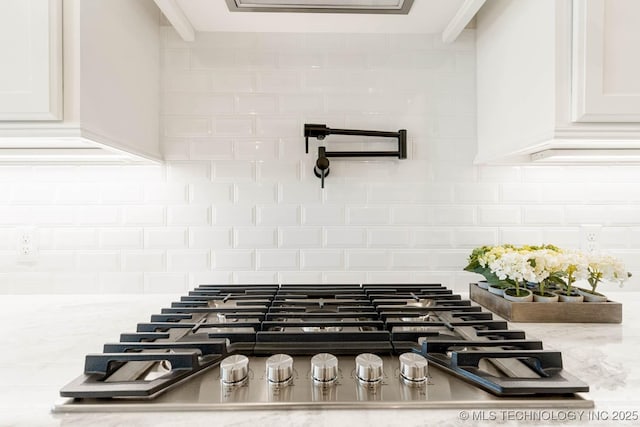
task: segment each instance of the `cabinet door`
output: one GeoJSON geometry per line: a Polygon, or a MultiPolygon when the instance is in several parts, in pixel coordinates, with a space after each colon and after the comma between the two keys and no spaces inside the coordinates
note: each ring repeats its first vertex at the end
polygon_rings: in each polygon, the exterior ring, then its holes
{"type": "Polygon", "coordinates": [[[62,118],[62,49],[61,42],[62,36],[61,0],[0,0],[0,120],[58,120],[62,118]]]}
{"type": "Polygon", "coordinates": [[[574,0],[573,33],[573,86],[572,90],[573,112],[573,120],[579,122],[640,122],[640,0],[574,0]]]}

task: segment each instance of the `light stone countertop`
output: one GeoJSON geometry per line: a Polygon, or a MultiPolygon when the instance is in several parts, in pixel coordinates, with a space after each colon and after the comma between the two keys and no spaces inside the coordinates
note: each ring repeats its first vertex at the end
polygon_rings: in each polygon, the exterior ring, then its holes
{"type": "Polygon", "coordinates": [[[134,331],[136,323],[147,321],[151,315],[178,299],[178,295],[43,295],[33,296],[3,295],[0,301],[0,318],[3,330],[0,357],[0,426],[84,426],[88,425],[165,426],[277,426],[300,425],[311,426],[428,426],[523,425],[513,417],[538,416],[548,420],[525,423],[535,425],[640,425],[640,292],[621,292],[609,295],[612,300],[623,302],[623,324],[511,324],[510,329],[525,329],[528,338],[542,338],[546,349],[562,350],[565,369],[590,385],[591,391],[582,396],[595,401],[596,407],[593,411],[576,410],[570,411],[551,410],[537,413],[494,411],[468,411],[472,415],[484,417],[485,421],[462,420],[459,410],[301,410],[139,413],[53,414],[49,411],[58,398],[58,390],[82,372],[85,354],[101,352],[104,342],[117,340],[121,332],[134,331]],[[626,411],[635,421],[614,422],[613,418],[622,413],[616,411],[626,411]],[[598,416],[606,421],[587,420],[598,416]]]}

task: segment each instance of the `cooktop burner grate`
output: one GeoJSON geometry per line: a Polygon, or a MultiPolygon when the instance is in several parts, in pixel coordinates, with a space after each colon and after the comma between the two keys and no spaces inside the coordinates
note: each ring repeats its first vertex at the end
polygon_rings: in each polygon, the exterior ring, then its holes
{"type": "Polygon", "coordinates": [[[118,343],[105,344],[102,354],[87,354],[84,374],[63,388],[60,396],[81,399],[109,398],[151,399],[203,372],[216,372],[217,381],[226,387],[257,381],[246,367],[250,358],[268,357],[263,380],[282,368],[270,368],[271,357],[278,357],[277,366],[288,366],[289,380],[293,382],[292,365],[297,364],[296,379],[324,384],[323,380],[313,379],[318,356],[344,366],[353,362],[348,358],[357,355],[352,371],[335,374],[334,386],[339,387],[348,377],[367,387],[380,382],[390,394],[391,376],[402,379],[400,390],[409,385],[429,388],[425,371],[427,363],[476,387],[498,396],[572,395],[589,390],[588,386],[564,371],[560,352],[544,350],[541,341],[526,339],[524,332],[508,329],[508,324],[439,284],[367,284],[363,285],[202,285],[150,318],[150,322],[138,323],[136,332],[122,334],[118,343]],[[382,361],[400,355],[400,365],[391,372],[384,370],[382,361]],[[302,368],[290,355],[301,361],[311,357],[311,371],[302,368]],[[405,371],[423,372],[417,380],[408,377],[405,371]],[[225,378],[238,376],[238,381],[225,382],[225,378]]]}

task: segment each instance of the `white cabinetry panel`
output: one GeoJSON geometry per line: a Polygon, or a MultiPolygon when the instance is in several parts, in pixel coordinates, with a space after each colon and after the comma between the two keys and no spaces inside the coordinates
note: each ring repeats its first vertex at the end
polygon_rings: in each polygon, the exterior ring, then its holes
{"type": "Polygon", "coordinates": [[[640,57],[637,50],[640,45],[640,2],[636,0],[575,0],[574,6],[573,24],[574,28],[573,77],[573,120],[579,122],[640,122],[640,57]]]}
{"type": "Polygon", "coordinates": [[[62,33],[61,0],[0,0],[0,120],[62,120],[62,53],[61,38],[62,33]]]}

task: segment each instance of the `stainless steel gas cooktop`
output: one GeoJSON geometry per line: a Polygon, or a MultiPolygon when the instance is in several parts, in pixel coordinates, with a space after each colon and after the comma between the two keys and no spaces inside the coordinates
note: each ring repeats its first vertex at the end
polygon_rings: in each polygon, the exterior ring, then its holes
{"type": "Polygon", "coordinates": [[[508,329],[508,324],[438,284],[366,284],[359,285],[202,285],[145,322],[138,324],[136,333],[122,333],[119,342],[105,344],[103,353],[87,355],[83,375],[63,387],[60,393],[66,399],[55,406],[55,412],[251,409],[285,408],[375,408],[592,407],[594,403],[576,394],[588,391],[588,386],[564,371],[560,352],[543,349],[541,341],[527,339],[522,331],[508,329]]]}

